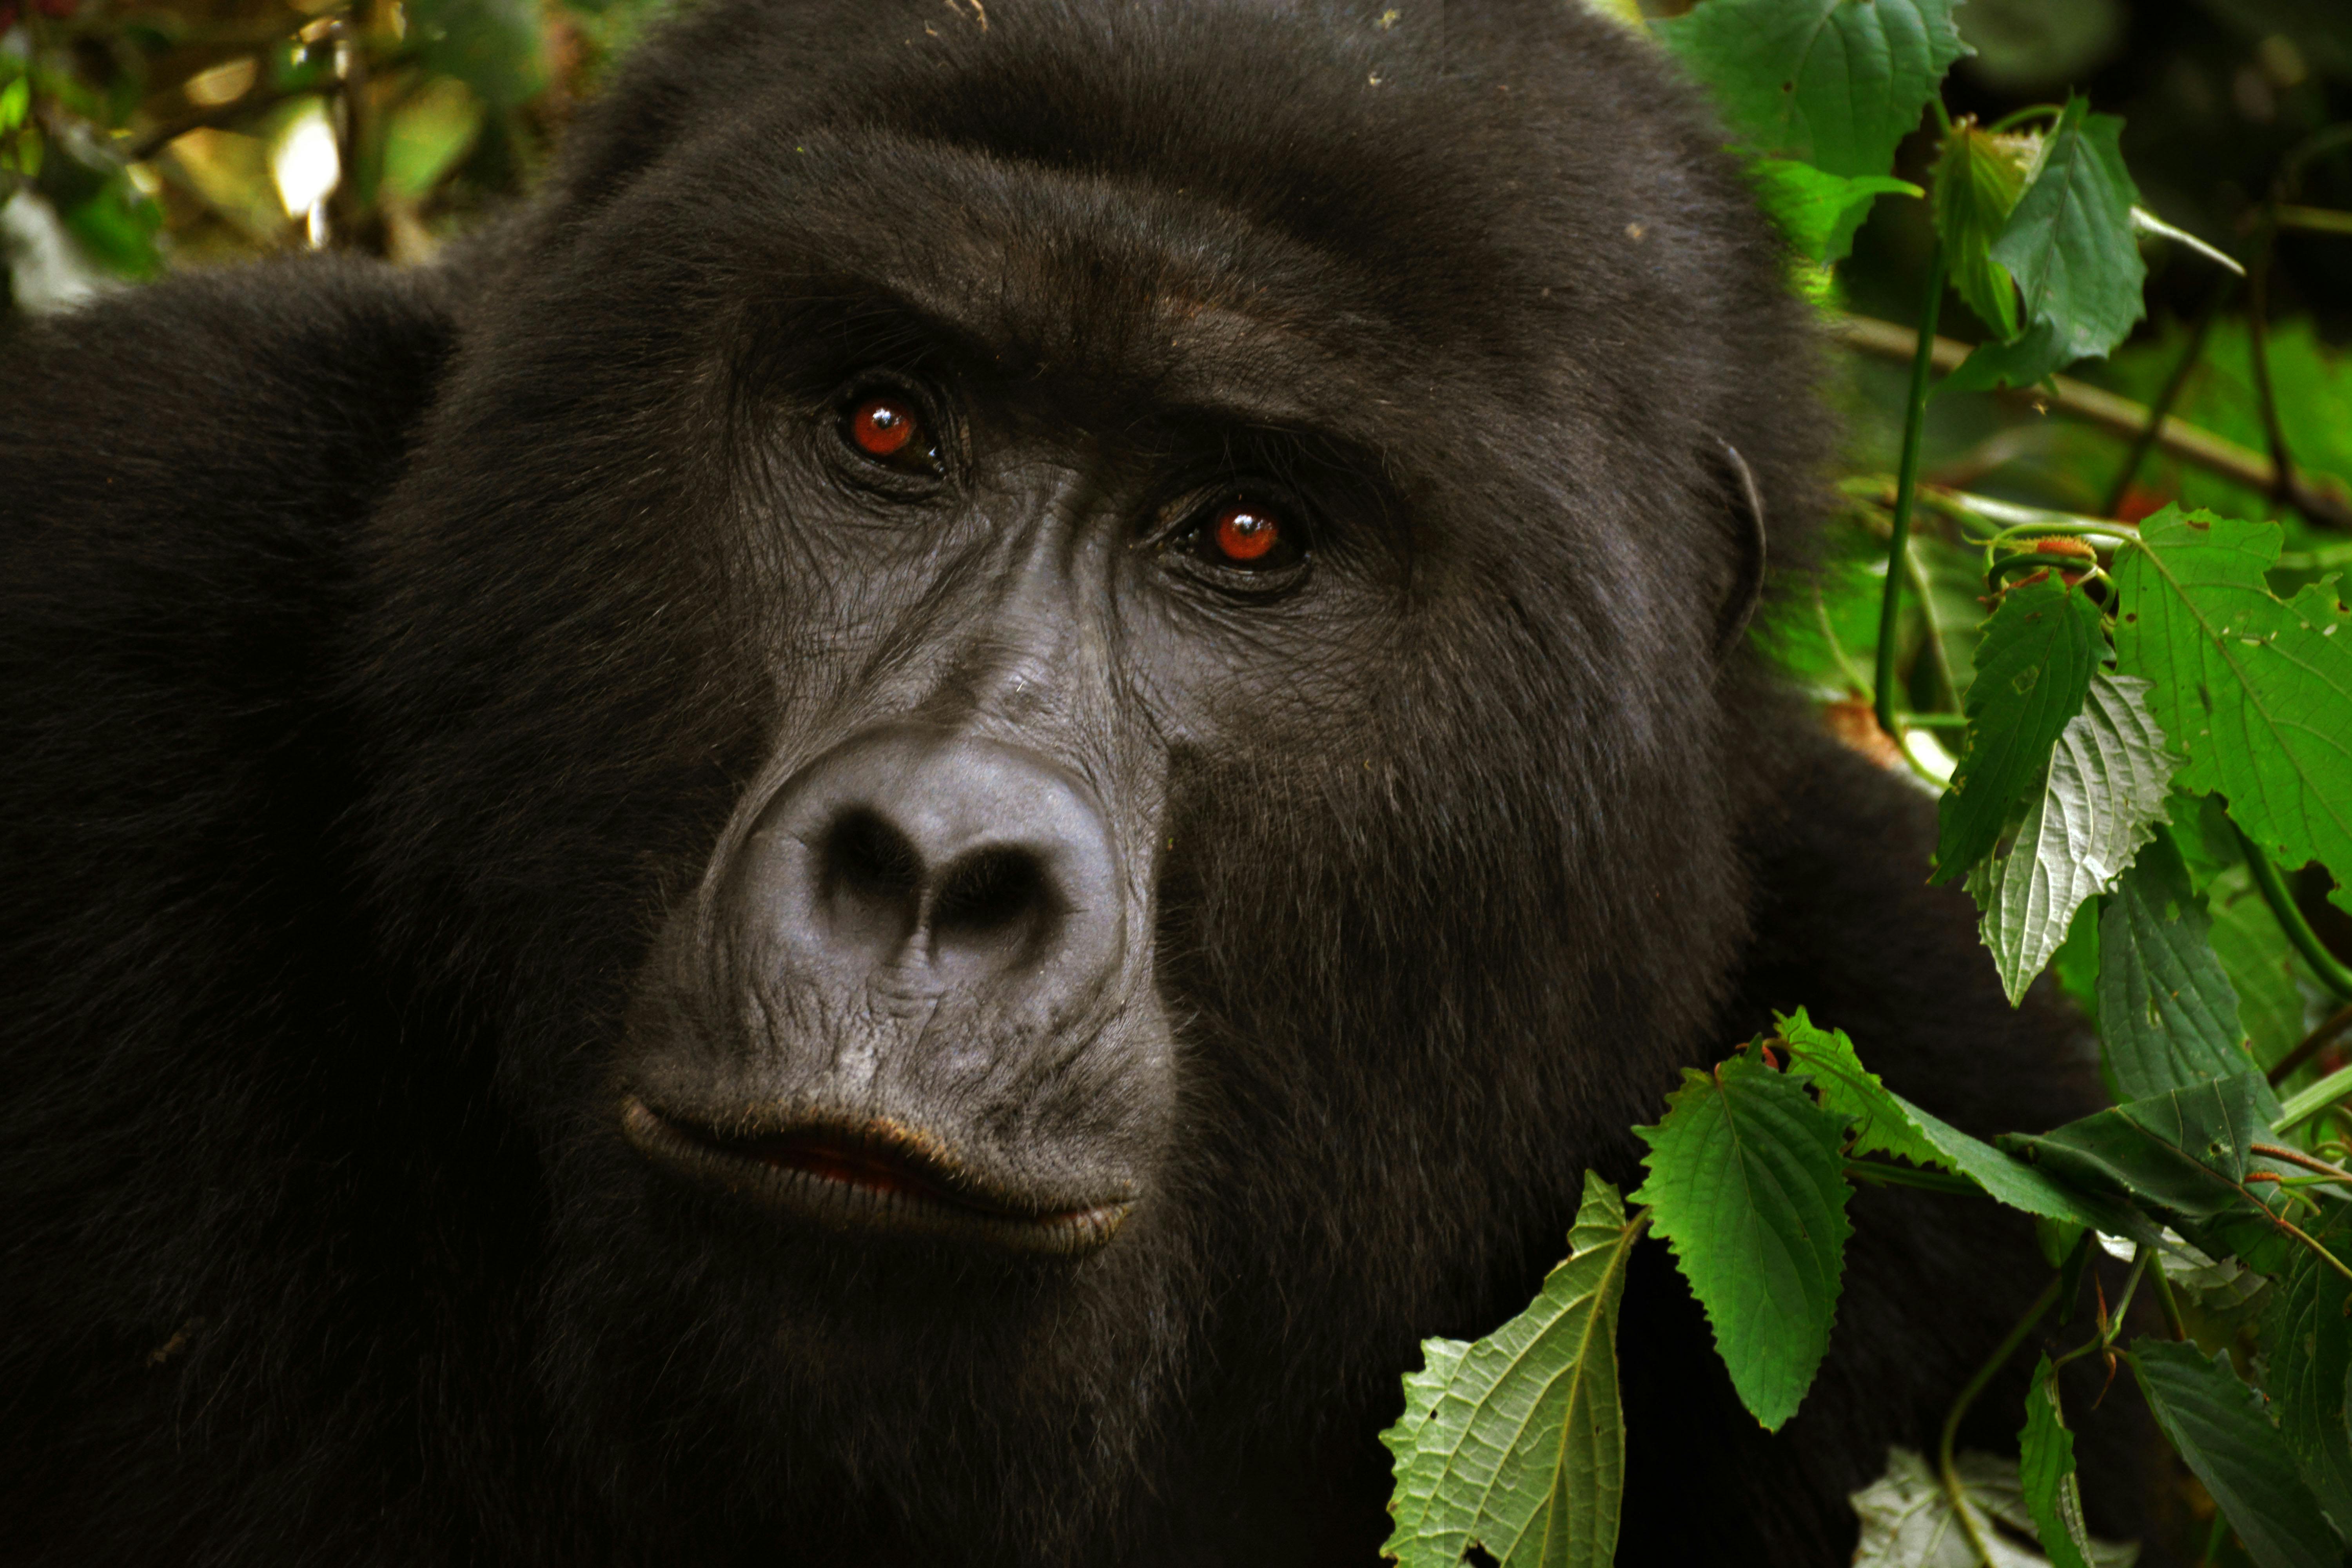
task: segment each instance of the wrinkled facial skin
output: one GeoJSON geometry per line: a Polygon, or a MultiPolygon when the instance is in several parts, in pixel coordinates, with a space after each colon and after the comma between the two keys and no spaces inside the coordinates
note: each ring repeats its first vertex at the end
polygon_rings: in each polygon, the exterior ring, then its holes
{"type": "MultiPolygon", "coordinates": [[[[707,1488],[706,1547],[849,1542],[865,1559],[1113,1560],[1173,1538],[1154,1498],[1195,1484],[1234,1507],[1370,1443],[1420,1335],[1463,1331],[1552,1253],[1587,1151],[1613,1150],[1714,1003],[1744,915],[1713,633],[1738,571],[1715,453],[1730,439],[1786,484],[1755,397],[1690,373],[1761,309],[1710,279],[1749,221],[1697,136],[1638,148],[1646,174],[1582,172],[1577,286],[1543,285],[1559,234],[1514,251],[1458,169],[1395,173],[1394,208],[1297,216],[1353,164],[1265,171],[1261,150],[1188,151],[1181,127],[1154,132],[1169,169],[1066,168],[962,127],[809,126],[780,110],[772,125],[681,132],[664,163],[566,197],[463,351],[407,479],[373,527],[376,874],[397,907],[438,910],[436,983],[499,1023],[482,1047],[532,1149],[552,1223],[534,1370],[557,1432],[614,1508],[707,1488]],[[1612,356],[1625,321],[1664,321],[1654,365],[1612,356]],[[1689,868],[1672,894],[1622,866],[1689,868]],[[1590,258],[1647,233],[1641,267],[1590,258]],[[1674,209],[1645,180],[1700,184],[1674,209]],[[1544,305],[1498,324],[1496,292],[1544,305]]],[[[1298,1505],[1301,1552],[1376,1544],[1378,1493],[1298,1505]]],[[[1590,92],[1549,122],[1628,125],[1633,110],[1590,92]]],[[[1442,140],[1405,123],[1382,141],[1402,163],[1442,140]]],[[[1360,90],[1360,61],[1287,95],[1360,90]]],[[[1013,91],[983,78],[946,102],[985,107],[1013,91]]],[[[1528,155],[1497,133],[1490,184],[1528,155]]],[[[1449,99],[1427,113],[1477,147],[1449,99]]]]}
{"type": "MultiPolygon", "coordinates": [[[[769,755],[729,819],[698,893],[667,922],[616,1081],[625,1126],[657,1163],[820,1221],[896,1234],[953,1235],[1013,1252],[1081,1257],[1108,1243],[1145,1197],[1174,1103],[1175,1049],[1167,1006],[1155,984],[1157,890],[1172,779],[1187,752],[1229,753],[1253,733],[1279,745],[1303,720],[1310,670],[1339,644],[1374,648],[1402,612],[1403,551],[1383,528],[1393,501],[1254,407],[1166,410],[1113,383],[1075,387],[1041,376],[1021,328],[960,300],[930,301],[954,315],[927,321],[887,292],[863,301],[851,326],[803,315],[773,329],[783,344],[839,337],[835,353],[773,365],[743,393],[755,452],[737,500],[793,595],[779,686],[792,692],[769,755]],[[865,1181],[843,1176],[843,1150],[856,1153],[865,1181]]],[[[1143,312],[1154,335],[1188,330],[1164,300],[1143,312]]]]}

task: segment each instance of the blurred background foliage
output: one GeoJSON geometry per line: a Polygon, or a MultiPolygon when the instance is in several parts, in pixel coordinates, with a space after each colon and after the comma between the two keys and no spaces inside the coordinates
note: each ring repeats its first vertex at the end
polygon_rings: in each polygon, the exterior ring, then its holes
{"type": "Polygon", "coordinates": [[[421,260],[498,201],[529,186],[572,110],[659,7],[655,0],[0,0],[0,254],[11,308],[35,311],[69,303],[121,280],[302,247],[353,248],[408,263],[421,260]]]}

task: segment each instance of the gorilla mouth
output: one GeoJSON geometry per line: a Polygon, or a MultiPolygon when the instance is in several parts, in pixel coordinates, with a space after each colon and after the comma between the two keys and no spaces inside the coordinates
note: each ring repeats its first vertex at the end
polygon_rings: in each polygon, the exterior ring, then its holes
{"type": "Polygon", "coordinates": [[[814,1122],[775,1130],[734,1131],[661,1110],[631,1094],[622,1105],[622,1130],[631,1143],[655,1164],[705,1185],[762,1203],[832,1228],[960,1240],[1037,1257],[1076,1258],[1097,1250],[1116,1235],[1133,1203],[1125,1191],[1074,1206],[1040,1203],[978,1178],[944,1155],[930,1138],[884,1119],[856,1124],[814,1122]]]}

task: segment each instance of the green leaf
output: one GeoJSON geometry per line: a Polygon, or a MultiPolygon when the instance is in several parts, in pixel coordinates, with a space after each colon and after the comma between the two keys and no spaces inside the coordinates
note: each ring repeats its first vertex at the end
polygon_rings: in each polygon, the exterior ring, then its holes
{"type": "Polygon", "coordinates": [[[2118,140],[2123,121],[2112,116],[2089,114],[2084,99],[2071,100],[2050,136],[2040,167],[1990,250],[1990,260],[2006,268],[2018,285],[2025,321],[2053,323],[2063,362],[2108,353],[2145,313],[2142,291],[2145,276],[2130,215],[2138,195],[2122,160],[2118,140]]]}
{"type": "Polygon", "coordinates": [[[2017,336],[2021,326],[2015,286],[2007,270],[1990,258],[1990,249],[2015,206],[2043,147],[2039,134],[1995,134],[1966,120],[1951,127],[1942,143],[1932,178],[1934,220],[1943,242],[1951,284],[1995,336],[2003,341],[2017,336]]]}
{"type": "Polygon", "coordinates": [[[2214,874],[2207,889],[2210,943],[2238,998],[2238,1019],[2255,1060],[2267,1068],[2298,1045],[2305,1034],[2304,996],[2298,984],[2296,957],[2292,944],[2252,880],[2251,870],[2241,862],[2214,874]]]}
{"type": "Polygon", "coordinates": [[[1553,1270],[1528,1309],[1479,1342],[1426,1341],[1424,1372],[1407,1378],[1404,1416],[1381,1436],[1394,1457],[1393,1533],[1383,1549],[1404,1568],[1456,1568],[1475,1543],[1501,1563],[1558,1568],[1607,1568],[1613,1556],[1622,1486],[1624,1436],[1613,1339],[1626,1266],[1642,1225],[1628,1222],[1616,1189],[1589,1172],[1567,1259],[1553,1270]]]}
{"type": "Polygon", "coordinates": [[[96,194],[60,213],[64,223],[89,253],[110,270],[130,278],[150,278],[162,271],[163,262],[152,237],[163,225],[161,208],[134,187],[124,171],[114,171],[96,194]]]}
{"type": "Polygon", "coordinates": [[[2029,810],[2010,847],[1976,865],[1966,884],[1983,912],[1980,930],[2013,1005],[2065,939],[2076,912],[2085,900],[2113,886],[2164,817],[2171,773],[2177,766],[2145,704],[2146,682],[2099,671],[2091,679],[2082,712],[2067,722],[2055,745],[2042,795],[2029,810]]]}
{"type": "MultiPolygon", "coordinates": [[[[1877,1481],[1849,1498],[1862,1523],[1853,1568],[1979,1568],[1979,1560],[1956,1516],[1948,1495],[1929,1462],[1916,1452],[1898,1447],[1890,1448],[1887,1468],[1877,1481]]],[[[2014,1461],[1979,1452],[1962,1452],[1956,1457],[1955,1468],[1968,1508],[1994,1551],[1994,1568],[2048,1568],[2048,1561],[2019,1542],[2032,1537],[2034,1523],[2022,1494],[2018,1465],[2014,1461]]],[[[2127,1568],[2137,1556],[2137,1548],[2092,1542],[2092,1568],[2127,1568]]]]}
{"type": "Polygon", "coordinates": [[[514,108],[535,97],[546,83],[546,66],[538,11],[528,0],[407,0],[406,15],[421,61],[432,74],[457,77],[492,108],[514,108]]]}
{"type": "Polygon", "coordinates": [[[2050,968],[2064,994],[2079,1008],[2095,1031],[2099,1027],[2096,980],[2099,963],[2097,904],[2094,900],[2076,912],[2065,940],[2052,958],[2050,968]]]}
{"type": "Polygon", "coordinates": [[[1709,89],[1734,134],[1764,152],[1804,160],[1832,174],[1872,177],[1888,173],[1897,143],[1914,129],[1948,67],[1968,51],[1952,22],[1953,0],[1707,0],[1685,16],[1655,25],[1664,45],[1709,89]]]}
{"type": "MultiPolygon", "coordinates": [[[[2186,760],[2178,784],[2193,792],[2218,791],[2229,798],[2231,817],[2285,868],[2315,860],[2336,869],[2352,868],[2352,637],[2332,582],[2308,584],[2290,602],[2271,595],[2263,574],[2277,556],[2284,532],[2276,523],[2257,523],[2168,509],[2143,522],[2138,542],[2116,552],[2121,604],[2116,633],[2118,667],[2152,681],[2150,710],[2186,760]]],[[[2352,886],[2339,885],[2331,897],[2352,910],[2352,886]]]]}
{"type": "Polygon", "coordinates": [[[1990,341],[1979,345],[1955,371],[1937,383],[1933,390],[1935,395],[1993,390],[2002,386],[2023,388],[2034,386],[2072,362],[2056,324],[2046,320],[2032,323],[2021,336],[2010,342],[1990,341]]]}
{"type": "Polygon", "coordinates": [[[2011,1154],[1961,1131],[1894,1093],[1863,1066],[1851,1041],[1842,1031],[1815,1026],[1802,1009],[1776,1020],[1780,1035],[1792,1059],[1792,1071],[1801,1069],[1825,1107],[1853,1130],[1850,1154],[1885,1153],[1922,1167],[1937,1166],[1967,1177],[1995,1200],[2037,1216],[2117,1234],[2155,1235],[2155,1229],[2140,1217],[2105,1199],[2080,1194],[2011,1154]]]}
{"type": "Polygon", "coordinates": [[[2233,1251],[2259,1268],[2263,1265],[2234,1230],[2231,1246],[2207,1245],[2200,1222],[2253,1221],[2257,1237],[2276,1229],[2267,1202],[2279,1194],[2276,1184],[2263,1183],[2261,1196],[2244,1180],[2250,1172],[2275,1172],[2271,1163],[2252,1155],[2251,1144],[2270,1135],[2258,1075],[2249,1072],[2121,1105],[2038,1135],[2008,1134],[2000,1142],[2050,1175],[2082,1191],[2110,1195],[2169,1218],[2212,1257],[2233,1251]]]}
{"type": "MultiPolygon", "coordinates": [[[[2352,1427],[2347,1427],[2347,1383],[2352,1364],[2352,1282],[2306,1249],[2299,1255],[2273,1291],[2263,1326],[2270,1356],[2264,1382],[2274,1403],[2281,1433],[2305,1481],[2340,1534],[2352,1535],[2352,1427]]],[[[2333,1246],[2352,1226],[2345,1224],[2347,1208],[2339,1203],[2328,1209],[2329,1223],[2313,1228],[2340,1257],[2342,1248],[2333,1246]]]]}
{"type": "Polygon", "coordinates": [[[1964,705],[1969,722],[1968,748],[1939,805],[1939,832],[1933,881],[1957,883],[1995,847],[2013,813],[2030,805],[2042,790],[2054,744],[2082,707],[2105,647],[2098,606],[2055,574],[2010,588],[1986,626],[1964,705]]]}
{"type": "Polygon", "coordinates": [[[473,147],[483,127],[484,112],[479,99],[458,79],[445,76],[427,82],[400,104],[387,118],[384,137],[383,184],[386,189],[413,202],[428,195],[473,147]]]}
{"type": "Polygon", "coordinates": [[[1649,1177],[1632,1201],[1647,1204],[1713,1327],[1717,1349],[1744,1403],[1768,1430],[1776,1430],[1795,1413],[1825,1352],[1841,1281],[1843,1245],[1852,1229],[1844,1211],[1851,1192],[1842,1173],[1845,1118],[1816,1104],[1802,1085],[1742,1055],[1706,1073],[1686,1071],[1661,1124],[1633,1129],[1649,1145],[1649,1177]]]}
{"type": "Polygon", "coordinates": [[[1850,250],[1853,238],[1879,195],[1895,194],[1919,196],[1925,194],[1917,185],[1887,176],[1846,177],[1830,174],[1805,163],[1788,159],[1768,158],[1752,161],[1746,172],[1761,205],[1796,251],[1812,261],[1828,264],[1842,260],[1850,250]]]}
{"type": "Polygon", "coordinates": [[[2210,922],[2192,895],[2188,870],[2168,835],[2144,850],[2100,910],[2100,1002],[2105,1067],[2117,1100],[2138,1100],[2213,1079],[2247,1078],[2260,1120],[2266,1126],[2279,1115],[2278,1100],[2242,1047],[2236,994],[2208,940],[2210,922]]]}
{"type": "Polygon", "coordinates": [[[2026,1421],[2021,1436],[2019,1469],[2022,1498],[2038,1538],[2053,1568],[2089,1568],[2094,1548],[2084,1519],[2071,1433],[2064,1426],[2063,1409],[2051,1363],[2046,1353],[2039,1359],[2026,1399],[2026,1421]]]}
{"type": "Polygon", "coordinates": [[[2135,1343],[2129,1358],[2140,1388],[2167,1438],[2211,1495],[2259,1568],[2341,1568],[2344,1553],[2311,1493],[2299,1478],[2286,1439],[2264,1413],[2263,1396],[2238,1378],[2224,1350],[2210,1360],[2193,1343],[2142,1338],[2135,1343]]]}

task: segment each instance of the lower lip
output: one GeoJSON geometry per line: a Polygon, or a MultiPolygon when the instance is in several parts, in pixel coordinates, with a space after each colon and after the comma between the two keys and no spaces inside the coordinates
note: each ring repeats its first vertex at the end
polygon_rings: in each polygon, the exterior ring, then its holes
{"type": "Polygon", "coordinates": [[[709,1187],[764,1204],[833,1229],[956,1240],[1031,1257],[1075,1258],[1108,1244],[1132,1205],[1124,1200],[1034,1215],[973,1205],[947,1194],[893,1161],[820,1145],[794,1147],[788,1158],[772,1159],[720,1147],[696,1136],[632,1095],[622,1106],[621,1127],[631,1144],[656,1164],[709,1187]]]}

